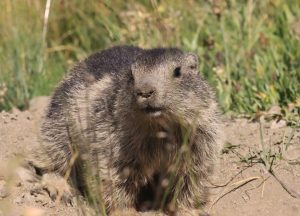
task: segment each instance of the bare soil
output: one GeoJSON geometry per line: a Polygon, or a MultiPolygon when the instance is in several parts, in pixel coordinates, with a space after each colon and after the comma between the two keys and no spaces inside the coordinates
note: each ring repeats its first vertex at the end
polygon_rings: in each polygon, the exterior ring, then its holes
{"type": "MultiPolygon", "coordinates": [[[[211,198],[205,210],[213,216],[255,216],[259,215],[266,216],[300,216],[300,129],[287,127],[284,121],[260,121],[253,122],[246,119],[236,119],[224,118],[225,126],[226,142],[215,178],[211,180],[211,198]]],[[[81,215],[79,208],[65,203],[52,201],[47,192],[39,190],[42,186],[39,177],[32,175],[33,171],[21,167],[22,159],[26,156],[33,146],[39,144],[38,131],[39,125],[43,111],[47,103],[47,97],[40,97],[33,100],[28,111],[21,112],[15,109],[10,112],[0,112],[0,216],[13,215],[37,216],[44,215],[81,215]]],[[[144,213],[141,215],[159,215],[154,213],[144,213]]],[[[123,213],[122,215],[128,215],[131,213],[123,213]]],[[[140,215],[133,212],[131,215],[140,215]]]]}

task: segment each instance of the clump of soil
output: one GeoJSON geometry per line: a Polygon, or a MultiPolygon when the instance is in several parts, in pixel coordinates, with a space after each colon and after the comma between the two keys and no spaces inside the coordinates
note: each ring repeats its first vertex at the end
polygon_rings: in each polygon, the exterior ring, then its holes
{"type": "MultiPolygon", "coordinates": [[[[259,215],[270,216],[278,215],[293,216],[300,215],[300,129],[287,127],[284,121],[269,121],[251,122],[246,119],[224,119],[225,125],[226,143],[223,149],[218,170],[215,178],[210,181],[212,194],[210,201],[205,210],[212,215],[230,216],[234,215],[255,216],[259,215]]],[[[32,100],[29,111],[21,112],[14,108],[11,112],[0,112],[0,216],[13,215],[37,216],[46,215],[82,215],[83,210],[76,205],[76,199],[72,205],[53,201],[43,187],[41,179],[30,168],[26,169],[21,167],[22,160],[34,145],[39,145],[38,128],[48,97],[40,97],[32,100]]],[[[159,215],[152,212],[136,213],[131,215],[159,215]]]]}

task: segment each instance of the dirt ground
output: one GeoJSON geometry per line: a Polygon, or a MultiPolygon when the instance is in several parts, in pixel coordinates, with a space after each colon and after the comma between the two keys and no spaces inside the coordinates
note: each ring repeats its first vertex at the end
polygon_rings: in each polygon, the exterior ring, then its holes
{"type": "MultiPolygon", "coordinates": [[[[213,216],[255,216],[259,215],[266,216],[300,216],[300,130],[287,127],[285,121],[265,121],[255,122],[244,119],[234,119],[224,118],[225,125],[226,143],[222,153],[218,171],[211,183],[211,198],[205,210],[213,216]],[[271,166],[272,174],[268,170],[271,166]]],[[[38,144],[37,133],[41,116],[47,102],[47,97],[40,97],[33,100],[28,111],[21,112],[15,109],[9,113],[5,112],[0,113],[0,216],[13,215],[37,216],[44,215],[81,215],[77,207],[57,202],[53,202],[47,193],[37,192],[41,185],[40,180],[32,176],[29,170],[20,168],[21,160],[33,146],[38,144]]],[[[142,215],[155,215],[154,212],[142,215]]]]}

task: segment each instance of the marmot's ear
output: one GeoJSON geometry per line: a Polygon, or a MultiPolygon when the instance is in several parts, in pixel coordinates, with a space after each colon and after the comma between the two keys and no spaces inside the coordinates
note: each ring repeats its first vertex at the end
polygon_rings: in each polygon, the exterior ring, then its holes
{"type": "Polygon", "coordinates": [[[192,53],[186,53],[185,56],[185,61],[184,61],[187,67],[189,67],[191,69],[196,70],[198,67],[198,56],[196,54],[192,53]]]}

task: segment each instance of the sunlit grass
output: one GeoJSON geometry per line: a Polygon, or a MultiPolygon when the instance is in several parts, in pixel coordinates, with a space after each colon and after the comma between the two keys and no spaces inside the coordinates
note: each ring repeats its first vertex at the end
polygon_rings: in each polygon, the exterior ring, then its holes
{"type": "Polygon", "coordinates": [[[70,66],[75,62],[84,58],[95,51],[115,45],[122,44],[138,45],[144,47],[169,46],[177,46],[187,51],[197,52],[201,61],[201,72],[217,90],[219,101],[223,110],[249,114],[268,109],[274,104],[278,104],[287,112],[300,105],[300,2],[279,0],[257,1],[252,0],[244,1],[229,0],[225,1],[143,1],[82,1],[78,0],[70,1],[57,0],[52,1],[47,28],[46,41],[42,40],[45,27],[44,19],[46,4],[46,0],[42,1],[29,0],[25,1],[17,1],[3,0],[0,4],[2,11],[0,15],[0,86],[6,85],[7,89],[6,93],[0,97],[0,109],[8,109],[14,106],[21,108],[26,108],[30,99],[35,96],[49,94],[70,66]]]}

